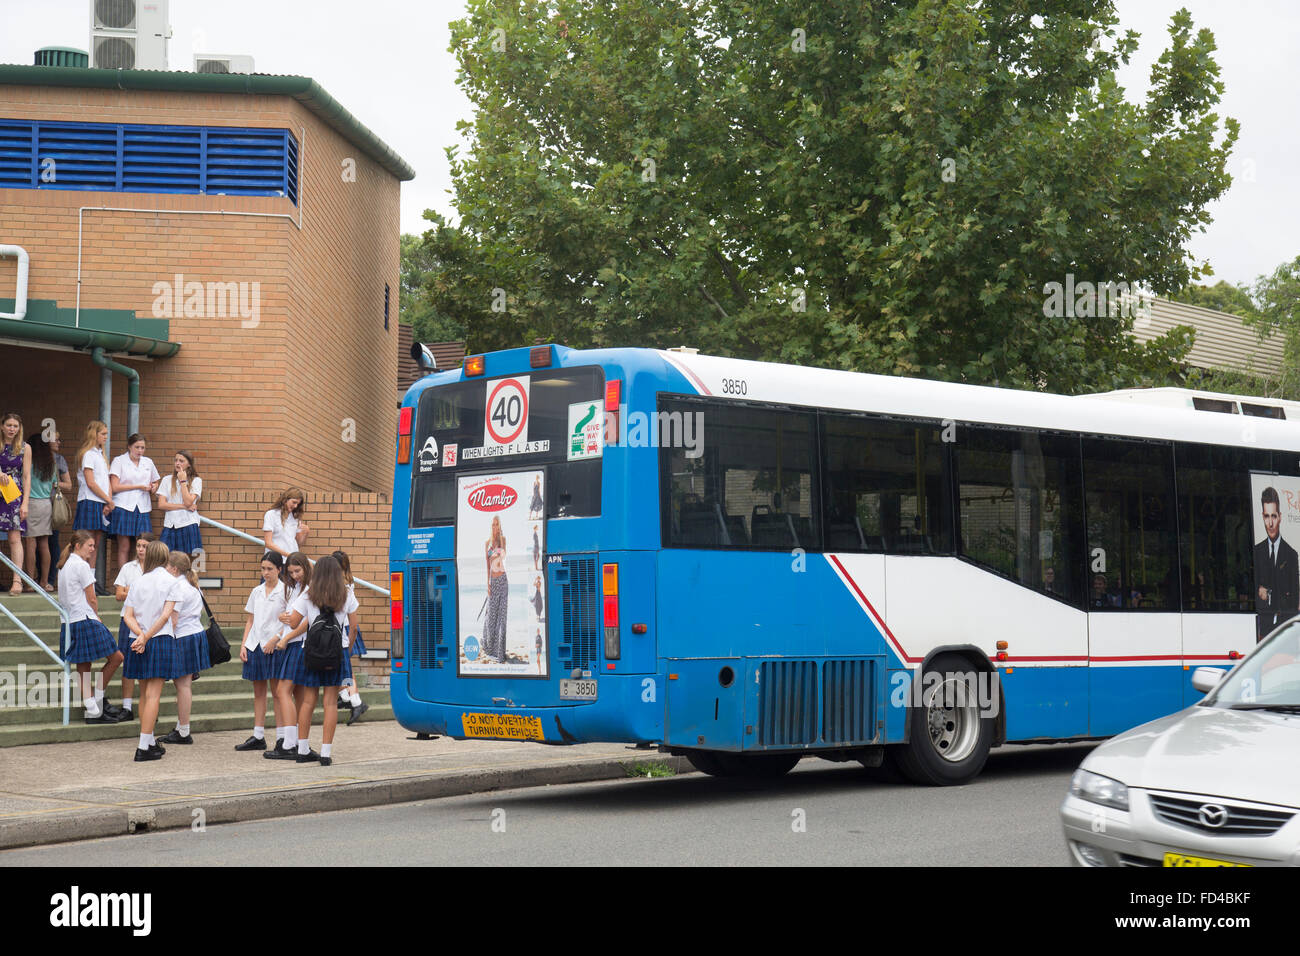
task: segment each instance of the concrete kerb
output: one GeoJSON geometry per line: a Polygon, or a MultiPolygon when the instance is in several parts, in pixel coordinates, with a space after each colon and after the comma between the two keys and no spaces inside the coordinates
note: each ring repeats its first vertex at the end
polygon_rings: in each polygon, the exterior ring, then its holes
{"type": "Polygon", "coordinates": [[[72,810],[0,822],[0,850],[11,849],[192,827],[195,809],[202,808],[205,826],[376,806],[512,789],[627,778],[629,765],[665,764],[679,774],[695,771],[685,758],[650,752],[636,752],[623,759],[602,759],[526,767],[429,773],[383,779],[319,785],[257,793],[182,799],[146,806],[72,810]]]}

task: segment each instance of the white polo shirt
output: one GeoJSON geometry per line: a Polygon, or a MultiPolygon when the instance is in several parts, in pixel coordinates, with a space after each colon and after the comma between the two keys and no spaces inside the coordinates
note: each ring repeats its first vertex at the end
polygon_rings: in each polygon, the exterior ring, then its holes
{"type": "MultiPolygon", "coordinates": [[[[299,584],[293,584],[289,589],[286,596],[284,611],[291,611],[298,597],[303,594],[303,587],[299,584]]],[[[277,633],[289,633],[292,629],[284,624],[279,624],[280,629],[277,633]]],[[[305,632],[287,643],[289,644],[297,643],[305,639],[305,632]]],[[[288,571],[287,565],[283,572],[287,577],[288,571]]]]}
{"type": "MultiPolygon", "coordinates": [[[[118,478],[121,483],[129,485],[145,484],[150,485],[160,477],[151,459],[142,455],[138,463],[132,461],[128,453],[115,457],[109,468],[109,474],[118,478]]],[[[149,491],[133,490],[112,495],[114,506],[129,511],[138,511],[147,515],[153,508],[149,491]]]]}
{"type": "Polygon", "coordinates": [[[286,610],[285,592],[283,586],[278,582],[268,597],[265,584],[260,584],[251,592],[244,610],[253,616],[253,622],[245,642],[245,647],[250,650],[256,647],[265,648],[268,642],[278,636],[285,628],[277,617],[286,610]]]}
{"type": "MultiPolygon", "coordinates": [[[[303,616],[307,621],[308,629],[320,615],[320,610],[311,600],[308,593],[299,595],[292,604],[290,610],[303,616]]],[[[359,605],[354,596],[349,592],[345,606],[342,610],[335,612],[335,618],[343,632],[343,647],[347,648],[349,644],[349,636],[347,632],[348,622],[348,616],[359,609],[359,605]]]]}
{"type": "MultiPolygon", "coordinates": [[[[162,613],[167,602],[173,600],[171,596],[177,580],[162,566],[143,575],[131,588],[123,605],[124,610],[129,607],[133,610],[137,623],[142,631],[148,632],[162,613]]],[[[166,636],[175,637],[170,615],[154,637],[166,636]]]]}
{"type": "Polygon", "coordinates": [[[176,576],[168,599],[174,602],[177,619],[175,633],[177,637],[185,637],[205,630],[201,619],[203,604],[200,592],[183,576],[176,576]]]}
{"type": "MultiPolygon", "coordinates": [[[[174,529],[197,525],[199,521],[196,510],[182,509],[164,511],[164,527],[174,529]]],[[[175,474],[170,474],[162,478],[155,494],[163,497],[171,504],[184,504],[179,485],[175,480],[175,474]]],[[[189,491],[197,497],[202,494],[202,479],[198,477],[189,478],[189,491]]],[[[197,499],[195,505],[197,510],[197,499]]]]}
{"type": "Polygon", "coordinates": [[[98,617],[87,601],[85,593],[87,586],[93,585],[95,581],[94,571],[85,561],[74,552],[70,554],[68,560],[58,574],[58,596],[60,605],[68,611],[70,623],[98,617]]]}
{"type": "Polygon", "coordinates": [[[278,548],[282,549],[288,554],[301,550],[296,538],[300,523],[298,519],[291,513],[282,519],[280,509],[273,508],[265,512],[262,530],[272,532],[272,543],[278,548]]]}
{"type": "Polygon", "coordinates": [[[142,566],[138,560],[133,560],[122,566],[114,582],[115,586],[128,588],[128,591],[142,575],[142,566]]]}
{"type": "Polygon", "coordinates": [[[87,468],[91,470],[95,484],[107,494],[110,492],[109,467],[101,450],[92,448],[86,452],[81,461],[81,467],[77,472],[78,486],[77,501],[89,500],[104,503],[106,499],[101,498],[90,490],[86,482],[84,473],[87,468]]]}

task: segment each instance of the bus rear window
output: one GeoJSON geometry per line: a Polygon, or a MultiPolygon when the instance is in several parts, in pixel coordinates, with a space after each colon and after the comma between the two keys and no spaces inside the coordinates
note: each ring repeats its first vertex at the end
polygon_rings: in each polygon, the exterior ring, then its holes
{"type": "Polygon", "coordinates": [[[583,439],[583,423],[603,423],[604,374],[597,366],[467,381],[425,390],[419,401],[413,445],[411,528],[455,523],[457,475],[542,467],[547,471],[547,518],[599,515],[602,448],[583,439]]]}

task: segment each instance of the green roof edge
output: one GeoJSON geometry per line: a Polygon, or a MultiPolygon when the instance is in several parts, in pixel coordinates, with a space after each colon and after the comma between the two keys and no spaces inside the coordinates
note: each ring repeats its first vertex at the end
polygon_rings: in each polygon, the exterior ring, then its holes
{"type": "Polygon", "coordinates": [[[0,64],[0,85],[15,85],[128,90],[289,96],[295,98],[343,136],[361,148],[400,181],[413,180],[416,172],[396,152],[359,121],[310,77],[266,74],[204,74],[176,71],[119,70],[73,67],[14,65],[0,64]]]}

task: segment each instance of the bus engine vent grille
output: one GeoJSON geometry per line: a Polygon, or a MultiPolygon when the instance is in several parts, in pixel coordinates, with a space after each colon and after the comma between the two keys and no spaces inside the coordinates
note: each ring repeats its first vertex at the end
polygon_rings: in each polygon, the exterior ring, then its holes
{"type": "Polygon", "coordinates": [[[598,651],[602,638],[598,624],[598,582],[595,558],[566,558],[565,563],[569,573],[569,584],[562,586],[563,640],[571,649],[573,669],[590,670],[597,663],[598,651]]]}
{"type": "Polygon", "coordinates": [[[759,711],[759,741],[761,746],[784,746],[816,743],[818,737],[817,700],[817,666],[815,661],[779,660],[762,662],[761,668],[759,711]]]}
{"type": "Polygon", "coordinates": [[[411,567],[408,591],[410,598],[410,610],[411,660],[421,668],[441,669],[445,663],[439,659],[437,651],[444,639],[444,601],[447,580],[443,567],[437,564],[411,567]]]}
{"type": "Polygon", "coordinates": [[[822,738],[824,743],[833,744],[869,742],[874,736],[872,725],[873,703],[871,697],[873,661],[860,660],[828,660],[823,663],[822,684],[823,716],[822,738]]]}

